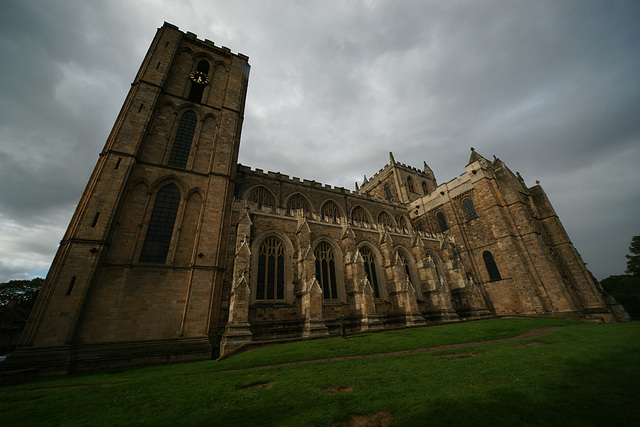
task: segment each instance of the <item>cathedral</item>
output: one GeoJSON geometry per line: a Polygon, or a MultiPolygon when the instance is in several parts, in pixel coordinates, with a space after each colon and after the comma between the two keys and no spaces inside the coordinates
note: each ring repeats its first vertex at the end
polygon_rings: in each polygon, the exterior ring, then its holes
{"type": "Polygon", "coordinates": [[[440,184],[426,163],[419,169],[397,161],[391,152],[387,164],[353,191],[237,164],[249,74],[248,57],[165,23],[158,31],[137,74],[62,241],[18,347],[5,362],[11,367],[37,367],[52,374],[119,366],[210,359],[271,342],[354,333],[504,316],[567,317],[613,322],[628,319],[624,309],[602,291],[571,242],[540,184],[529,187],[498,158],[487,159],[472,148],[462,175],[440,184]]]}

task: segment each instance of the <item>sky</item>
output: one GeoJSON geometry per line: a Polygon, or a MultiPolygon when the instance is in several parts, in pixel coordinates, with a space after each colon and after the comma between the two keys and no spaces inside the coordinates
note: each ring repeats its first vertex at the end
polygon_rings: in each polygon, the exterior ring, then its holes
{"type": "Polygon", "coordinates": [[[45,275],[138,69],[158,27],[165,21],[250,57],[251,70],[239,160],[240,164],[351,189],[388,163],[390,150],[397,161],[421,168],[425,160],[442,184],[463,173],[472,147],[489,160],[497,156],[514,172],[519,171],[530,187],[539,179],[579,253],[598,279],[624,273],[630,238],[640,233],[640,1],[584,0],[295,1],[43,0],[0,0],[0,282],[45,275]]]}

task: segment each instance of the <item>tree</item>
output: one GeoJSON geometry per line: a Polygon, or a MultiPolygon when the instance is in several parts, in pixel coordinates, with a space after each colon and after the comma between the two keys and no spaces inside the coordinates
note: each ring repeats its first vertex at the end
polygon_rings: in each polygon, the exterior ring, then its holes
{"type": "Polygon", "coordinates": [[[627,261],[627,268],[626,273],[631,274],[635,276],[640,276],[640,234],[632,237],[630,246],[629,250],[632,255],[626,255],[627,261]]]}
{"type": "Polygon", "coordinates": [[[19,306],[26,309],[31,309],[40,290],[44,281],[42,278],[36,278],[29,280],[11,280],[5,283],[0,283],[0,307],[4,306],[12,299],[16,300],[19,306]]]}

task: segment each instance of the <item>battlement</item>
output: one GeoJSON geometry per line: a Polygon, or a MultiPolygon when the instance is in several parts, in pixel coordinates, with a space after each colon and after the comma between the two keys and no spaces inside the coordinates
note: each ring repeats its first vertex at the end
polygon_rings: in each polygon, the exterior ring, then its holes
{"type": "Polygon", "coordinates": [[[179,27],[173,24],[169,23],[165,21],[163,27],[169,28],[178,31],[182,32],[185,38],[193,42],[196,42],[204,45],[210,49],[214,49],[219,53],[223,55],[228,56],[235,55],[242,59],[248,61],[249,57],[241,53],[234,54],[228,47],[224,46],[216,46],[214,42],[208,39],[202,40],[197,38],[196,34],[188,31],[184,32],[180,31],[179,27]]]}

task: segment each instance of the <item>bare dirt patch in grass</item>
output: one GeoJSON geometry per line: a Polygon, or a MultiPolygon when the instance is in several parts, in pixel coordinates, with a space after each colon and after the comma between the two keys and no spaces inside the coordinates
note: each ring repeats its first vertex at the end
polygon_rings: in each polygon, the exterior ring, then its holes
{"type": "Polygon", "coordinates": [[[322,391],[329,394],[332,394],[340,392],[349,392],[353,391],[353,390],[352,386],[348,384],[343,384],[345,385],[333,386],[324,388],[322,391]]]}
{"type": "Polygon", "coordinates": [[[235,388],[239,391],[245,392],[248,391],[262,390],[269,389],[272,387],[273,383],[271,382],[267,382],[265,383],[261,383],[253,384],[235,388]]]}
{"type": "Polygon", "coordinates": [[[457,354],[447,355],[435,356],[435,357],[443,359],[450,360],[460,359],[469,358],[477,356],[476,354],[466,353],[464,354],[457,354]]]}
{"type": "Polygon", "coordinates": [[[519,347],[533,347],[544,346],[549,345],[549,343],[541,342],[531,342],[529,343],[523,344],[516,346],[519,347]]]}
{"type": "Polygon", "coordinates": [[[349,421],[343,423],[335,424],[329,427],[383,427],[389,425],[394,419],[393,415],[388,412],[384,411],[380,411],[376,413],[371,415],[351,415],[349,421]]]}

